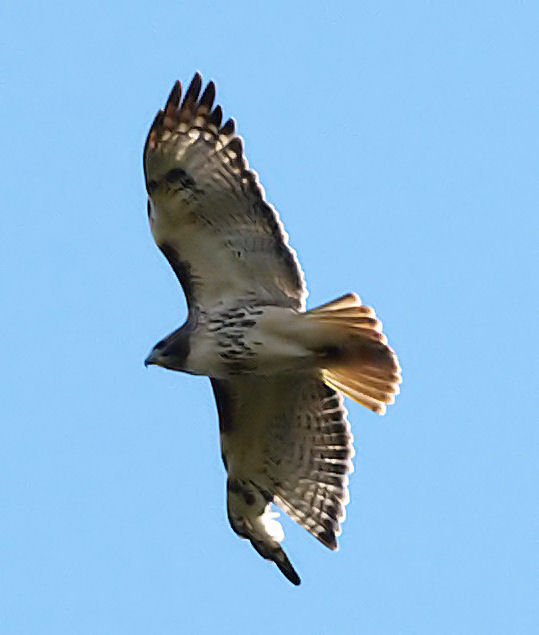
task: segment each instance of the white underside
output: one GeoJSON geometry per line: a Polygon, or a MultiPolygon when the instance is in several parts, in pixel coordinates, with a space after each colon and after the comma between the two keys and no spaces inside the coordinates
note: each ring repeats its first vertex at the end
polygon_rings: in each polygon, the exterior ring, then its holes
{"type": "MultiPolygon", "coordinates": [[[[247,359],[252,359],[256,366],[248,372],[257,375],[268,375],[299,370],[308,367],[309,360],[313,358],[313,354],[306,346],[308,340],[301,314],[292,309],[282,307],[268,306],[255,309],[264,312],[256,317],[256,325],[242,329],[245,350],[251,351],[252,355],[247,359]]],[[[224,351],[216,344],[216,332],[210,328],[211,319],[220,313],[205,315],[203,320],[197,327],[190,339],[191,348],[186,363],[188,372],[220,378],[227,378],[230,374],[230,368],[220,355],[224,351]]]]}

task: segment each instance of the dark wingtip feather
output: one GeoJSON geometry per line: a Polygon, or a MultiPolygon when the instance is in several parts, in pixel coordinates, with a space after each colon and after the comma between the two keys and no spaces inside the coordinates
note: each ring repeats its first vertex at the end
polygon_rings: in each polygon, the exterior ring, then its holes
{"type": "Polygon", "coordinates": [[[194,76],[185,95],[183,103],[183,108],[187,104],[192,103],[196,101],[199,95],[202,85],[202,78],[199,72],[197,71],[194,76]]]}
{"type": "Polygon", "coordinates": [[[333,531],[327,530],[316,534],[316,536],[320,542],[330,549],[334,551],[338,549],[338,544],[335,532],[333,531]]]}
{"type": "Polygon", "coordinates": [[[229,118],[219,131],[219,134],[227,136],[234,134],[235,130],[235,122],[233,118],[229,118]]]}
{"type": "Polygon", "coordinates": [[[206,112],[209,112],[212,108],[216,93],[215,83],[211,80],[206,87],[204,91],[200,100],[200,108],[206,112]]]}
{"type": "Polygon", "coordinates": [[[167,114],[171,114],[178,108],[180,101],[181,97],[181,93],[182,87],[180,82],[176,81],[171,91],[166,104],[165,111],[167,114]]]}
{"type": "Polygon", "coordinates": [[[243,153],[243,146],[242,141],[239,137],[235,137],[228,143],[227,148],[236,154],[236,155],[241,156],[243,153]]]}
{"type": "Polygon", "coordinates": [[[223,115],[221,107],[218,104],[212,112],[208,117],[207,123],[215,125],[218,129],[220,125],[222,120],[222,115],[223,115]]]}

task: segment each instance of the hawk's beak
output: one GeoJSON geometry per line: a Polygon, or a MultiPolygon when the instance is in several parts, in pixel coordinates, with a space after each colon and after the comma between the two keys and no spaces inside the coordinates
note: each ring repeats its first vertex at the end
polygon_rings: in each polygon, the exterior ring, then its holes
{"type": "Polygon", "coordinates": [[[145,360],[144,363],[145,367],[147,367],[150,365],[157,365],[158,363],[158,358],[159,356],[152,350],[145,360]]]}

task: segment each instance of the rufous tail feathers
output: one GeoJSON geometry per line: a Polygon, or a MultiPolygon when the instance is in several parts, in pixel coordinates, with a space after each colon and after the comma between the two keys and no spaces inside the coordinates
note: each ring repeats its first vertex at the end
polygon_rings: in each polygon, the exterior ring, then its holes
{"type": "Polygon", "coordinates": [[[382,324],[376,317],[375,311],[370,307],[362,305],[358,295],[350,293],[305,313],[305,318],[316,322],[322,337],[322,377],[327,384],[380,415],[385,414],[387,404],[392,404],[400,390],[399,385],[402,381],[401,370],[396,354],[388,345],[386,336],[382,332],[382,324]]]}

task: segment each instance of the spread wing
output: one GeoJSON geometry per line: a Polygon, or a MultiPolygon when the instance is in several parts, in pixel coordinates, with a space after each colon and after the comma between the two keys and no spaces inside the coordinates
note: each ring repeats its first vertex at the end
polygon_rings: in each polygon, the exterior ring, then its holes
{"type": "Polygon", "coordinates": [[[144,171],[149,198],[148,209],[152,232],[157,244],[173,268],[184,289],[189,307],[207,308],[223,302],[241,299],[303,309],[306,296],[304,277],[295,253],[288,245],[287,236],[276,212],[265,200],[264,191],[255,172],[249,170],[241,138],[235,134],[235,122],[231,119],[221,126],[222,112],[220,105],[214,107],[215,87],[211,81],[200,96],[203,81],[197,72],[181,102],[181,83],[176,83],[163,110],[159,112],[152,125],[144,148],[144,171]]]}
{"type": "Polygon", "coordinates": [[[341,395],[314,375],[300,374],[276,377],[238,377],[228,380],[212,380],[219,413],[223,458],[228,471],[228,512],[232,527],[240,536],[248,538],[261,555],[274,561],[288,579],[297,584],[300,580],[279,544],[285,535],[271,510],[271,503],[275,503],[292,518],[330,549],[337,549],[337,542],[348,501],[348,474],[352,471],[353,439],[341,395]]]}

